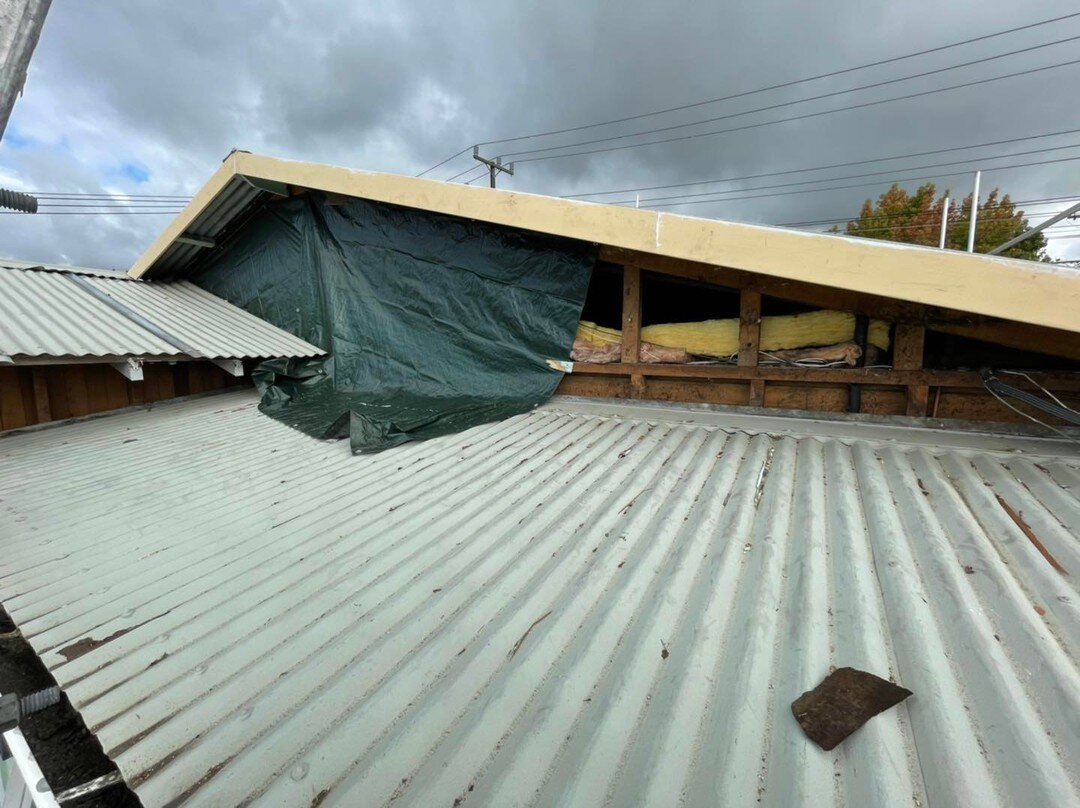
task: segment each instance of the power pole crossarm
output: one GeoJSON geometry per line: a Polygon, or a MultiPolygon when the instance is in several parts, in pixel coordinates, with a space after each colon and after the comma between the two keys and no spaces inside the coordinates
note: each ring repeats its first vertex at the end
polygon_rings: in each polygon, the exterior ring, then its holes
{"type": "Polygon", "coordinates": [[[479,147],[477,144],[473,151],[473,158],[488,167],[489,173],[490,188],[496,188],[496,177],[499,172],[505,173],[510,175],[514,175],[514,163],[503,164],[500,156],[493,160],[482,157],[479,153],[479,147]]]}
{"type": "Polygon", "coordinates": [[[1042,223],[1025,231],[1025,232],[989,251],[988,255],[996,255],[1001,253],[1015,245],[1024,241],[1056,223],[1070,216],[1080,210],[1080,203],[1077,203],[1042,223]]]}

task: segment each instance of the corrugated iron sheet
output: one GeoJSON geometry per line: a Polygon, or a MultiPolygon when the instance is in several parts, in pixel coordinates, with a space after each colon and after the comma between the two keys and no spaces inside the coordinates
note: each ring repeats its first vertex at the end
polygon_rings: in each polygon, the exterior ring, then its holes
{"type": "MultiPolygon", "coordinates": [[[[267,193],[258,189],[242,176],[235,176],[190,224],[184,232],[198,237],[217,240],[239,221],[245,212],[251,210],[261,199],[269,197],[267,193]]],[[[205,254],[205,248],[174,240],[162,255],[157,265],[159,272],[158,277],[168,277],[192,266],[205,254]]]]}
{"type": "Polygon", "coordinates": [[[209,358],[304,357],[324,354],[321,349],[186,281],[163,283],[132,281],[120,282],[99,278],[90,278],[90,283],[209,358]]]}
{"type": "Polygon", "coordinates": [[[21,269],[63,273],[79,275],[134,280],[128,276],[124,270],[115,270],[64,265],[45,264],[9,259],[0,259],[0,269],[21,269]]]}
{"type": "MultiPolygon", "coordinates": [[[[63,268],[14,268],[0,263],[0,353],[12,356],[84,357],[107,356],[183,356],[180,350],[124,316],[71,281],[63,268]]],[[[87,281],[207,358],[236,358],[312,356],[324,353],[321,349],[187,282],[167,283],[137,281],[123,275],[112,277],[105,273],[76,270],[87,281]]]]}
{"type": "MultiPolygon", "coordinates": [[[[136,324],[74,284],[61,272],[14,269],[0,269],[0,354],[11,356],[110,356],[143,355],[176,356],[182,354],[178,349],[136,324]]],[[[119,286],[129,281],[105,281],[119,286]]]]}
{"type": "Polygon", "coordinates": [[[251,393],[235,393],[21,435],[0,441],[0,587],[5,605],[148,807],[186,798],[199,805],[751,805],[942,806],[1077,805],[1080,786],[1080,672],[1077,667],[1080,463],[1074,447],[1044,441],[1045,455],[971,448],[978,436],[919,432],[881,432],[851,424],[830,438],[827,423],[790,421],[791,434],[723,429],[724,415],[559,403],[514,419],[376,455],[350,456],[343,443],[314,441],[257,413],[251,393]],[[835,666],[851,665],[897,680],[915,694],[827,753],[809,743],[790,713],[790,703],[835,666]],[[1041,553],[1000,502],[1014,510],[1045,549],[1041,553]]]}

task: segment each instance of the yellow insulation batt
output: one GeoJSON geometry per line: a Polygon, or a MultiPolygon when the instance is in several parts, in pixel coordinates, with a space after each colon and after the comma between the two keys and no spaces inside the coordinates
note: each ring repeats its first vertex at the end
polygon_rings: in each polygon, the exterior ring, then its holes
{"type": "MultiPolygon", "coordinates": [[[[854,336],[855,314],[837,311],[821,310],[801,314],[763,317],[761,322],[760,351],[771,351],[830,345],[852,340],[854,336]]],[[[640,339],[660,346],[686,349],[690,354],[717,357],[730,357],[738,352],[739,328],[738,318],[696,322],[661,324],[643,327],[640,339]]],[[[616,329],[604,328],[583,320],[579,325],[577,338],[597,345],[621,341],[621,332],[616,329]]],[[[869,322],[868,343],[885,351],[889,348],[889,323],[874,319],[869,322]]]]}

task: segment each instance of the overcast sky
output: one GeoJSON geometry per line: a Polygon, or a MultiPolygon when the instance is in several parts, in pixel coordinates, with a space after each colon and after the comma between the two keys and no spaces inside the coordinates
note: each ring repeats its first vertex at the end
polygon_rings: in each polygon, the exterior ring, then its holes
{"type": "MultiPolygon", "coordinates": [[[[465,4],[420,0],[342,2],[167,2],[54,0],[24,88],[0,147],[0,186],[26,191],[181,195],[195,192],[232,148],[380,171],[414,174],[475,142],[577,126],[710,99],[901,55],[1074,12],[1070,3],[829,0],[825,3],[759,1],[752,3],[562,0],[465,4]]],[[[499,180],[502,187],[557,195],[740,177],[1018,138],[1076,128],[1076,133],[938,155],[731,183],[642,192],[642,198],[748,188],[882,171],[878,177],[821,183],[870,186],[809,193],[807,185],[744,192],[761,198],[663,208],[678,213],[765,223],[816,221],[854,215],[863,199],[884,192],[892,178],[957,171],[937,183],[966,195],[974,168],[1080,157],[1080,107],[1075,103],[1079,64],[927,96],[708,137],[570,158],[518,163],[516,176],[499,180]],[[924,170],[921,166],[973,157],[980,161],[924,170]]],[[[575,148],[591,149],[776,120],[1080,59],[1079,17],[972,44],[823,80],[606,127],[486,147],[491,155],[542,148],[718,117],[944,67],[1075,36],[1076,40],[917,79],[659,134],[575,148]]],[[[167,224],[171,215],[0,215],[0,255],[26,260],[125,268],[167,224]]],[[[1080,160],[984,172],[983,192],[997,186],[1022,201],[1080,194],[1080,160]]],[[[1051,241],[1055,257],[1080,257],[1080,239],[1051,241]]],[[[465,154],[429,175],[443,180],[470,166],[465,154]]],[[[1068,202],[1028,206],[1031,214],[1047,214],[1068,202]]]]}

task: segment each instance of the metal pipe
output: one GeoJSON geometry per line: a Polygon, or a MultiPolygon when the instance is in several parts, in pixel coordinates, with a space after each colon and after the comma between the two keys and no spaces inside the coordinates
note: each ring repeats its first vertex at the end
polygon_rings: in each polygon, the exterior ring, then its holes
{"type": "Polygon", "coordinates": [[[943,202],[943,211],[941,223],[941,228],[939,240],[939,249],[945,249],[948,218],[948,214],[950,205],[950,198],[946,196],[943,202]]]}
{"type": "Polygon", "coordinates": [[[967,244],[967,252],[972,253],[974,249],[977,221],[977,216],[980,188],[981,170],[975,173],[974,185],[969,223],[969,228],[967,244]]]}

